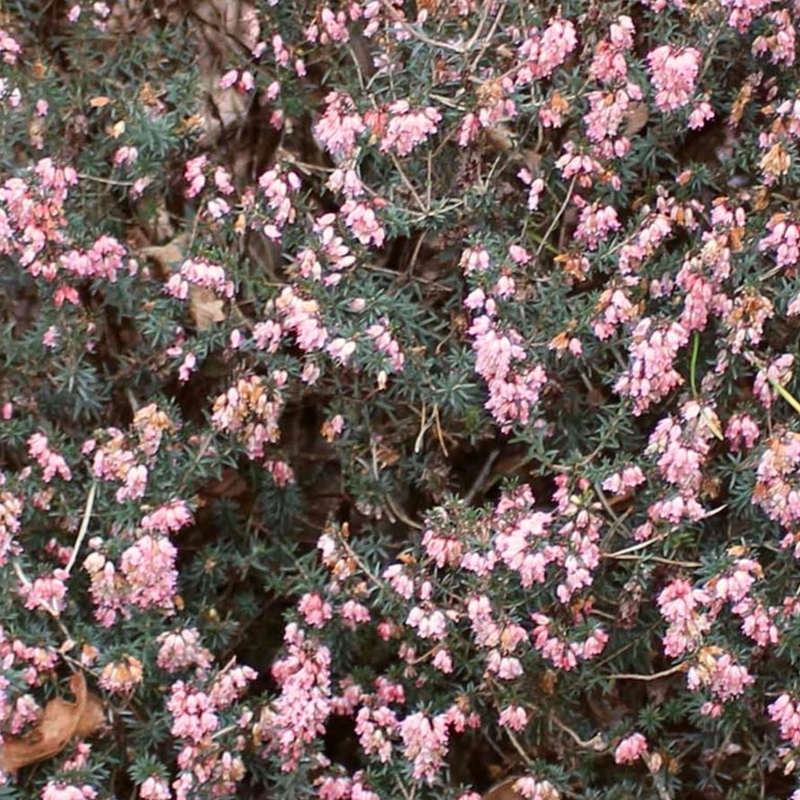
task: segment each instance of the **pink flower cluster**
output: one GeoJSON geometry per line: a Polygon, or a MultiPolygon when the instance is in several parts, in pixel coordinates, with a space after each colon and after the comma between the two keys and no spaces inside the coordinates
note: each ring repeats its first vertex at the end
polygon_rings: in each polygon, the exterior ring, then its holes
{"type": "Polygon", "coordinates": [[[404,748],[404,755],[413,765],[413,776],[415,780],[423,780],[430,785],[434,783],[448,750],[449,732],[448,724],[449,720],[446,713],[431,717],[423,712],[416,712],[403,719],[399,726],[399,732],[404,748]]]}
{"type": "MultiPolygon", "coordinates": [[[[0,491],[0,568],[8,564],[8,555],[15,552],[16,546],[14,536],[21,530],[21,517],[23,510],[23,501],[10,491],[0,491]]],[[[4,482],[4,477],[0,471],[0,487],[4,482]]]]}
{"type": "Polygon", "coordinates": [[[747,687],[755,681],[745,667],[737,664],[733,656],[717,647],[702,647],[696,655],[696,660],[687,672],[687,687],[693,691],[703,688],[707,688],[715,700],[701,708],[701,711],[715,717],[719,712],[717,703],[724,703],[741,695],[747,687]]]}
{"type": "Polygon", "coordinates": [[[769,234],[761,239],[758,243],[759,252],[770,251],[774,254],[777,266],[782,267],[795,267],[800,259],[800,225],[786,213],[779,213],[772,216],[767,223],[769,234]]]}
{"type": "Polygon", "coordinates": [[[356,109],[354,101],[349,95],[338,92],[330,92],[325,99],[326,109],[314,127],[314,133],[331,155],[335,157],[348,159],[353,156],[357,140],[366,129],[366,125],[362,117],[356,109]]]}
{"type": "Polygon", "coordinates": [[[649,52],[647,57],[652,83],[656,90],[655,103],[661,111],[673,111],[689,103],[695,86],[701,59],[701,52],[694,48],[688,48],[677,50],[669,45],[662,45],[649,52]]]}
{"type": "Polygon", "coordinates": [[[544,31],[534,28],[528,31],[524,40],[518,49],[518,58],[521,65],[517,72],[516,81],[517,86],[524,86],[537,79],[548,78],[558,67],[562,65],[577,46],[577,34],[574,24],[570,21],[556,17],[549,20],[544,31]]]}
{"type": "Polygon", "coordinates": [[[772,4],[774,0],[720,0],[721,7],[732,9],[728,19],[728,24],[732,27],[736,28],[741,34],[746,33],[753,21],[762,17],[772,4]]]}
{"type": "MultiPolygon", "coordinates": [[[[593,628],[584,639],[576,638],[574,633],[567,633],[552,617],[542,613],[535,613],[531,615],[534,624],[532,639],[534,648],[540,652],[543,657],[559,669],[569,671],[577,667],[579,662],[592,660],[603,652],[608,641],[608,634],[600,627],[593,628]]],[[[570,624],[576,629],[586,625],[586,614],[591,611],[591,603],[587,603],[582,611],[575,611],[571,616],[570,624]]]]}
{"type": "Polygon", "coordinates": [[[52,573],[36,578],[32,582],[20,581],[19,588],[19,593],[25,600],[25,607],[30,610],[42,609],[54,617],[59,617],[61,613],[66,607],[67,588],[66,583],[69,575],[64,569],[56,569],[52,573]]]}
{"type": "Polygon", "coordinates": [[[264,458],[266,444],[277,442],[280,436],[279,418],[284,404],[279,389],[285,384],[287,375],[275,372],[272,377],[272,382],[275,387],[274,391],[269,390],[260,376],[254,375],[239,379],[236,386],[229,388],[226,393],[217,397],[213,404],[211,421],[214,428],[220,431],[235,433],[240,440],[245,444],[248,456],[252,459],[264,458]]]}
{"type": "Polygon", "coordinates": [[[320,252],[315,251],[312,247],[306,247],[298,253],[296,260],[301,275],[305,278],[317,281],[321,280],[325,286],[336,286],[341,280],[345,271],[354,266],[356,262],[356,256],[352,254],[349,248],[344,242],[343,238],[336,233],[335,224],[338,217],[330,212],[319,217],[314,221],[313,230],[320,244],[320,252]]]}
{"type": "Polygon", "coordinates": [[[97,537],[89,542],[93,550],[84,560],[83,568],[90,576],[90,590],[95,606],[95,615],[102,626],[109,627],[114,624],[119,614],[129,618],[133,607],[143,609],[155,607],[171,612],[174,608],[175,589],[177,580],[176,556],[178,551],[165,536],[154,536],[145,533],[122,552],[118,568],[104,553],[105,543],[97,537]]]}
{"type": "Polygon", "coordinates": [[[756,504],[772,519],[780,523],[787,532],[780,544],[784,548],[794,547],[794,558],[800,558],[800,536],[797,531],[800,512],[800,434],[787,430],[776,430],[767,441],[756,470],[756,482],[751,501],[756,504]]]}
{"type": "Polygon", "coordinates": [[[87,784],[78,785],[62,781],[50,780],[43,788],[41,794],[41,800],[93,800],[98,795],[97,790],[87,784]]]}
{"type": "Polygon", "coordinates": [[[180,681],[173,684],[167,707],[172,716],[171,734],[184,741],[177,760],[180,771],[172,785],[176,800],[189,800],[196,797],[201,788],[214,796],[235,795],[240,781],[245,777],[246,771],[241,755],[248,742],[248,731],[253,715],[247,708],[240,711],[234,723],[223,728],[223,715],[229,712],[257,675],[253,669],[231,662],[202,687],[180,681]]]}
{"type": "Polygon", "coordinates": [[[363,771],[358,771],[351,776],[326,776],[318,781],[317,793],[321,800],[381,800],[380,796],[368,789],[363,771]]]}
{"type": "Polygon", "coordinates": [[[370,202],[357,200],[350,198],[341,207],[340,214],[345,224],[361,244],[366,246],[371,244],[378,248],[382,247],[385,239],[385,231],[375,210],[386,204],[379,197],[370,202]]]}
{"type": "Polygon", "coordinates": [[[620,741],[615,750],[614,756],[616,764],[628,764],[635,763],[643,753],[647,753],[648,747],[646,738],[641,733],[633,733],[620,741]]]}
{"type": "Polygon", "coordinates": [[[254,329],[256,346],[269,352],[277,352],[283,333],[292,333],[299,348],[305,352],[309,352],[321,349],[328,338],[328,332],[320,320],[318,301],[303,299],[291,286],[286,286],[277,299],[270,301],[264,313],[269,315],[274,311],[279,318],[279,322],[271,320],[257,323],[254,329]]]}
{"type": "Polygon", "coordinates": [[[619,230],[620,224],[616,210],[612,205],[601,206],[596,202],[590,205],[581,204],[582,208],[579,219],[579,223],[574,234],[576,240],[585,244],[589,250],[595,250],[603,242],[607,241],[612,232],[619,230]]]}
{"type": "Polygon", "coordinates": [[[792,16],[787,9],[779,9],[766,15],[766,20],[774,26],[770,34],[757,36],[752,45],[752,51],[754,55],[761,55],[769,53],[771,63],[789,66],[794,63],[796,55],[796,34],[792,16]]]}
{"type": "Polygon", "coordinates": [[[13,255],[19,259],[19,263],[35,275],[44,274],[47,279],[52,280],[56,269],[55,264],[45,265],[38,257],[47,249],[67,243],[66,222],[63,212],[68,193],[68,187],[75,186],[78,181],[77,174],[72,167],[58,167],[50,158],[36,162],[30,184],[21,178],[8,178],[0,187],[0,254],[13,255]]]}
{"type": "Polygon", "coordinates": [[[129,695],[142,683],[144,677],[142,663],[135,657],[128,655],[124,655],[120,659],[108,662],[104,667],[98,680],[98,685],[108,692],[129,695]]]}
{"type": "Polygon", "coordinates": [[[22,51],[22,49],[18,42],[4,29],[0,29],[0,54],[4,63],[11,65],[16,64],[18,58],[22,51]]]}
{"type": "Polygon", "coordinates": [[[694,493],[699,489],[702,478],[702,468],[710,451],[716,432],[722,430],[714,409],[689,400],[681,409],[682,424],[669,415],[659,422],[650,437],[646,453],[659,455],[657,464],[659,471],[666,482],[677,487],[688,493],[694,493]]]}
{"type": "MultiPolygon", "coordinates": [[[[568,481],[559,478],[556,496],[558,516],[536,510],[530,488],[525,486],[503,495],[491,519],[477,527],[492,544],[488,551],[468,549],[458,537],[459,521],[441,508],[429,515],[423,537],[423,545],[432,565],[462,569],[485,577],[503,565],[525,589],[555,576],[562,578],[555,590],[560,602],[567,605],[578,591],[589,586],[599,562],[598,538],[602,519],[591,510],[578,504],[571,495],[568,481]]],[[[522,658],[531,644],[559,668],[573,669],[579,661],[595,658],[603,649],[608,637],[600,628],[591,629],[587,622],[592,603],[584,604],[583,611],[572,614],[564,627],[545,614],[531,614],[534,626],[531,632],[503,613],[498,616],[489,597],[484,594],[472,594],[462,603],[437,606],[433,598],[433,584],[422,575],[416,582],[405,565],[396,563],[386,569],[382,575],[395,593],[406,600],[420,599],[411,609],[405,624],[421,639],[430,639],[443,644],[429,653],[434,667],[446,673],[451,667],[449,652],[443,647],[451,633],[450,620],[457,621],[465,615],[470,622],[473,641],[479,651],[485,651],[487,671],[502,680],[513,680],[523,674],[522,658]],[[572,628],[588,630],[587,637],[575,639],[572,628]]]]}
{"type": "Polygon", "coordinates": [[[788,741],[795,747],[800,746],[800,704],[789,693],[782,693],[773,703],[768,706],[767,711],[771,719],[779,725],[782,738],[788,741]]]}
{"type": "Polygon", "coordinates": [[[282,228],[287,224],[294,222],[297,212],[292,199],[294,194],[299,191],[302,185],[299,177],[292,170],[285,170],[279,166],[275,166],[261,175],[257,181],[266,202],[267,214],[259,223],[265,235],[271,240],[280,241],[282,228]]]}
{"type": "Polygon", "coordinates": [[[654,326],[654,320],[648,316],[637,323],[632,332],[632,342],[629,348],[631,363],[625,373],[616,381],[614,388],[620,395],[630,397],[633,401],[633,413],[638,416],[646,411],[652,404],[661,400],[683,382],[683,378],[675,368],[675,363],[679,350],[689,342],[689,333],[677,322],[667,323],[664,329],[654,326]]]}
{"type": "Polygon", "coordinates": [[[175,298],[186,299],[190,294],[190,286],[195,286],[210,289],[219,295],[229,298],[233,297],[235,290],[233,282],[227,279],[225,271],[222,266],[210,263],[204,259],[187,259],[181,265],[179,271],[171,276],[164,287],[166,293],[175,298]]]}
{"type": "Polygon", "coordinates": [[[661,614],[670,625],[663,639],[665,654],[670,657],[678,657],[687,652],[692,652],[700,647],[704,635],[711,629],[711,619],[705,610],[711,599],[707,592],[693,587],[688,581],[679,578],[674,580],[659,593],[657,601],[661,614]]]}
{"type": "MultiPolygon", "coordinates": [[[[512,328],[503,329],[502,324],[494,318],[496,303],[491,297],[485,304],[485,313],[474,317],[468,332],[473,338],[473,349],[476,355],[475,371],[488,383],[489,398],[485,405],[505,433],[516,423],[525,424],[529,421],[531,409],[538,403],[542,388],[547,384],[547,374],[541,365],[523,366],[528,357],[520,334],[512,328]]],[[[471,307],[478,308],[472,294],[468,300],[471,307]]],[[[476,301],[483,305],[483,298],[476,301]]]]}
{"type": "Polygon", "coordinates": [[[403,99],[397,101],[388,107],[386,114],[388,121],[382,119],[380,127],[386,129],[380,131],[380,152],[392,151],[401,156],[409,155],[414,149],[436,133],[442,118],[441,114],[435,107],[429,107],[413,110],[408,101],[403,99]]]}
{"type": "Polygon", "coordinates": [[[271,704],[263,708],[254,731],[257,740],[264,744],[268,752],[273,751],[279,753],[282,771],[294,771],[306,754],[308,745],[319,741],[319,737],[325,732],[327,720],[332,710],[332,700],[330,670],[331,657],[328,648],[315,639],[307,637],[304,631],[293,623],[286,626],[284,637],[287,653],[286,657],[275,663],[272,670],[273,676],[281,688],[281,693],[271,704]]]}
{"type": "Polygon", "coordinates": [[[174,434],[180,426],[155,404],[150,404],[135,411],[131,430],[128,434],[117,428],[104,429],[96,432],[94,437],[83,444],[82,455],[94,454],[92,470],[95,477],[108,482],[117,481],[123,484],[117,491],[115,496],[118,503],[143,497],[147,488],[149,470],[160,447],[165,434],[174,434]]]}
{"type": "Polygon", "coordinates": [[[61,455],[50,449],[47,437],[40,433],[35,433],[28,438],[28,454],[35,459],[42,471],[42,479],[48,484],[58,474],[63,480],[68,481],[72,480],[72,473],[65,460],[61,455]]]}
{"type": "Polygon", "coordinates": [[[531,775],[520,778],[513,783],[513,790],[526,800],[560,800],[561,796],[549,780],[541,780],[531,775]]]}
{"type": "Polygon", "coordinates": [[[589,73],[592,78],[606,84],[621,82],[627,80],[627,63],[625,53],[633,48],[635,29],[632,19],[626,15],[620,15],[615,22],[610,25],[608,38],[600,40],[596,45],[592,61],[589,68],[589,73]]]}
{"type": "Polygon", "coordinates": [[[678,657],[687,653],[693,654],[687,676],[687,685],[690,690],[708,689],[713,699],[701,707],[701,712],[715,717],[721,712],[721,704],[736,698],[754,681],[747,669],[735,661],[734,656],[718,647],[704,644],[705,637],[727,602],[731,605],[731,612],[742,619],[741,630],[760,647],[777,644],[779,640],[779,632],[774,620],[779,610],[775,607],[767,609],[753,593],[756,582],[764,577],[760,564],[754,560],[740,555],[741,548],[732,548],[731,554],[736,556],[730,567],[707,581],[701,588],[693,588],[689,582],[680,578],[673,580],[658,596],[657,603],[663,616],[670,624],[663,638],[664,651],[667,656],[678,657]]]}

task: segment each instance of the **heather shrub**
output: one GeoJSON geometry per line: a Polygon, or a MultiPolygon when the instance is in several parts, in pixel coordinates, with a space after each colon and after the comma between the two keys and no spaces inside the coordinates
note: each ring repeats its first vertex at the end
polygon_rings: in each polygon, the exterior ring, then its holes
{"type": "Polygon", "coordinates": [[[800,387],[796,375],[800,247],[796,3],[773,0],[656,0],[288,2],[284,0],[75,2],[8,1],[0,14],[0,277],[2,338],[0,384],[0,796],[60,800],[250,797],[334,800],[556,798],[799,798],[795,773],[799,742],[800,387]]]}

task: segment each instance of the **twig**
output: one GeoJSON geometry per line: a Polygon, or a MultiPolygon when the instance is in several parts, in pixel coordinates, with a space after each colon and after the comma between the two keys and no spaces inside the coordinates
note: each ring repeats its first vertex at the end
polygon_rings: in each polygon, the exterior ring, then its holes
{"type": "Polygon", "coordinates": [[[650,546],[651,544],[655,544],[664,539],[666,535],[662,535],[655,537],[615,552],[613,553],[603,554],[603,558],[617,558],[640,550],[650,546]]]}
{"type": "Polygon", "coordinates": [[[432,423],[432,420],[427,422],[426,415],[426,406],[423,402],[421,412],[420,427],[419,432],[416,438],[413,450],[415,454],[420,452],[423,446],[425,433],[432,423]]]}
{"type": "Polygon", "coordinates": [[[493,465],[500,453],[500,449],[496,447],[489,455],[464,498],[464,502],[468,505],[472,502],[489,473],[493,465]]]}
{"type": "Polygon", "coordinates": [[[64,569],[69,575],[76,562],[79,551],[87,532],[93,509],[97,488],[97,481],[94,481],[90,487],[87,497],[84,512],[78,534],[69,561],[64,569]]]}
{"type": "Polygon", "coordinates": [[[421,530],[423,526],[410,518],[405,512],[394,500],[391,495],[387,494],[384,498],[385,503],[388,505],[389,509],[399,520],[415,530],[421,530]]]}
{"type": "Polygon", "coordinates": [[[393,22],[397,24],[405,30],[408,34],[431,47],[445,49],[459,54],[466,53],[466,47],[462,44],[453,44],[432,39],[408,23],[386,0],[382,0],[381,4],[389,14],[393,22]]]}
{"type": "Polygon", "coordinates": [[[401,179],[413,196],[421,212],[427,217],[430,213],[430,208],[425,205],[417,192],[409,180],[397,158],[394,154],[390,152],[391,159],[401,179]]]}
{"type": "Polygon", "coordinates": [[[563,202],[557,213],[553,219],[547,231],[542,238],[541,242],[535,256],[540,256],[547,243],[550,236],[557,226],[566,209],[568,204],[571,199],[575,184],[577,179],[577,174],[572,179],[563,202]]]}
{"type": "Polygon", "coordinates": [[[347,553],[359,567],[362,571],[376,586],[382,590],[386,590],[386,585],[384,581],[373,573],[369,567],[363,561],[344,538],[340,535],[338,538],[341,545],[347,553]]]}
{"type": "Polygon", "coordinates": [[[524,749],[511,729],[507,727],[505,733],[518,753],[529,768],[533,768],[534,763],[530,757],[525,753],[524,749]]]}
{"type": "Polygon", "coordinates": [[[569,736],[580,747],[591,750],[595,752],[600,752],[607,749],[607,744],[601,734],[597,734],[591,739],[586,741],[581,739],[577,733],[559,719],[555,714],[551,713],[549,719],[561,730],[569,736]]]}
{"type": "Polygon", "coordinates": [[[77,177],[81,179],[95,182],[113,186],[133,186],[135,182],[113,180],[90,175],[85,173],[77,173],[77,177]]]}
{"type": "Polygon", "coordinates": [[[442,430],[438,408],[439,407],[435,403],[433,411],[436,432],[439,443],[445,458],[447,458],[449,454],[445,444],[442,430]]]}
{"type": "Polygon", "coordinates": [[[614,673],[605,677],[609,679],[620,680],[633,680],[645,682],[649,682],[661,679],[685,671],[689,667],[685,661],[661,672],[648,675],[642,675],[634,673],[614,673]]]}

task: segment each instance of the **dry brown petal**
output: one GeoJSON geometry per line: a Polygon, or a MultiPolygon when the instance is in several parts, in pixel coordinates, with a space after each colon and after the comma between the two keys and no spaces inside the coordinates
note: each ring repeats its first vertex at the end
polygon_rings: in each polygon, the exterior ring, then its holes
{"type": "Polygon", "coordinates": [[[223,321],[226,315],[223,309],[224,302],[209,288],[190,285],[189,290],[189,304],[190,312],[195,323],[200,331],[208,329],[215,323],[223,321]]]}
{"type": "Polygon", "coordinates": [[[0,750],[0,768],[6,772],[12,773],[28,765],[59,754],[73,737],[83,738],[92,735],[103,725],[105,717],[102,699],[88,692],[83,673],[76,673],[70,679],[69,686],[75,697],[75,703],[57,697],[46,704],[40,719],[31,730],[21,736],[5,735],[0,750]]]}
{"type": "Polygon", "coordinates": [[[483,796],[482,800],[522,800],[522,795],[514,789],[514,784],[519,780],[519,776],[515,776],[504,780],[487,791],[483,796]]]}
{"type": "Polygon", "coordinates": [[[627,137],[633,136],[644,128],[648,122],[649,116],[647,105],[642,102],[636,102],[631,104],[625,119],[625,126],[622,134],[627,137]]]}

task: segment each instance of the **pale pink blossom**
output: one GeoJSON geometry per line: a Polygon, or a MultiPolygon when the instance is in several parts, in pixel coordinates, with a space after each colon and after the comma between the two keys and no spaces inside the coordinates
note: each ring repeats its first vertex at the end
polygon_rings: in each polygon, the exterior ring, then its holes
{"type": "Polygon", "coordinates": [[[617,764],[630,764],[636,762],[642,753],[646,753],[648,748],[647,741],[643,735],[639,733],[633,733],[620,741],[615,750],[614,757],[617,764]]]}
{"type": "Polygon", "coordinates": [[[307,624],[313,627],[322,628],[333,617],[333,610],[330,604],[325,601],[318,593],[306,593],[300,599],[297,606],[298,611],[302,614],[307,624]]]}
{"type": "Polygon", "coordinates": [[[397,155],[404,156],[410,154],[414,149],[437,131],[438,125],[442,118],[441,114],[435,107],[429,107],[413,110],[407,100],[400,100],[389,106],[387,111],[389,119],[386,131],[381,140],[380,147],[381,152],[394,151],[397,155]]]}
{"type": "Polygon", "coordinates": [[[195,628],[180,628],[173,631],[162,633],[155,639],[160,645],[156,661],[159,667],[169,672],[174,672],[192,666],[196,666],[203,670],[207,669],[211,664],[213,657],[209,650],[201,646],[201,637],[199,631],[195,628]]]}
{"type": "Polygon", "coordinates": [[[672,111],[685,105],[690,101],[699,69],[702,54],[695,48],[676,49],[669,45],[662,45],[649,52],[647,58],[653,85],[656,90],[655,104],[661,111],[672,111]]]}

